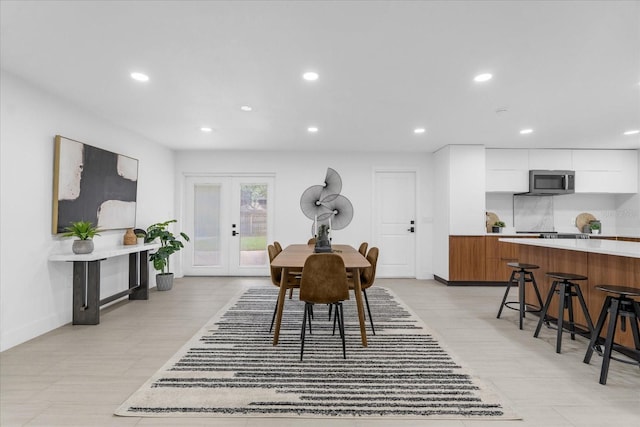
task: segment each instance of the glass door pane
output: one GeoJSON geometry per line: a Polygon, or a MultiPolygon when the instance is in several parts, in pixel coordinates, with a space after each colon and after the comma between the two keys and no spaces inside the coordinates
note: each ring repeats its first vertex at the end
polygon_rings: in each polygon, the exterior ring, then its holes
{"type": "Polygon", "coordinates": [[[220,226],[221,210],[221,184],[195,184],[194,189],[194,212],[193,219],[194,223],[193,250],[193,266],[221,266],[221,252],[220,241],[221,233],[220,226]]]}
{"type": "Polygon", "coordinates": [[[267,262],[267,255],[266,251],[267,243],[267,228],[268,188],[267,184],[240,184],[240,232],[239,259],[240,267],[249,266],[264,266],[267,262]]]}

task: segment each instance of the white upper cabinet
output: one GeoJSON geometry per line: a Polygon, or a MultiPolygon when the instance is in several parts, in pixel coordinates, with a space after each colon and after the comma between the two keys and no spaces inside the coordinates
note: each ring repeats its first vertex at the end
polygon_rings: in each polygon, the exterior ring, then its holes
{"type": "Polygon", "coordinates": [[[529,169],[534,170],[573,170],[572,150],[552,149],[533,149],[529,151],[529,169]]]}
{"type": "Polygon", "coordinates": [[[486,161],[486,192],[502,192],[519,193],[528,191],[529,170],[576,170],[576,193],[637,193],[639,189],[638,166],[638,150],[585,150],[525,149],[486,149],[485,153],[486,161]]]}
{"type": "Polygon", "coordinates": [[[636,150],[573,150],[573,167],[576,172],[576,193],[638,193],[638,155],[636,150]]]}
{"type": "Polygon", "coordinates": [[[486,149],[486,192],[503,192],[518,193],[528,191],[529,150],[523,149],[486,149]]]}

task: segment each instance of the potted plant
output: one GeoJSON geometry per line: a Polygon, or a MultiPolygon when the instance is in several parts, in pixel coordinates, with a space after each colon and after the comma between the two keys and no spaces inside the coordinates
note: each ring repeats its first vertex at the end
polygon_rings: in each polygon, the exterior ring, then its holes
{"type": "Polygon", "coordinates": [[[64,237],[76,237],[77,239],[73,241],[72,250],[75,254],[86,254],[91,253],[94,249],[94,243],[92,239],[95,236],[99,235],[100,230],[96,227],[94,227],[92,223],[88,221],[78,221],[74,222],[71,222],[71,225],[65,228],[66,233],[63,234],[64,237]]]}
{"type": "Polygon", "coordinates": [[[505,227],[505,223],[502,221],[497,221],[493,224],[492,228],[492,232],[496,233],[500,233],[501,232],[501,228],[505,227]]]}
{"type": "Polygon", "coordinates": [[[600,233],[601,225],[599,222],[591,222],[589,225],[590,229],[592,234],[598,234],[600,233]]]}
{"type": "MultiPolygon", "coordinates": [[[[169,224],[177,222],[175,219],[159,223],[153,224],[148,227],[146,231],[145,242],[152,242],[157,239],[162,246],[155,252],[150,254],[150,260],[153,264],[154,268],[160,272],[156,274],[156,283],[158,291],[169,290],[172,288],[174,275],[169,270],[169,260],[170,256],[184,247],[183,242],[168,229],[169,224]]],[[[178,234],[186,241],[191,240],[183,231],[178,234]]]]}

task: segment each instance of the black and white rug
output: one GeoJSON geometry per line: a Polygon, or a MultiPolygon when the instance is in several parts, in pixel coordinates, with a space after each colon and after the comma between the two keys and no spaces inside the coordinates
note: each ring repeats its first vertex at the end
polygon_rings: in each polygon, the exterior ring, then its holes
{"type": "Polygon", "coordinates": [[[355,300],[346,301],[344,305],[346,324],[347,360],[343,359],[341,342],[338,332],[333,336],[327,306],[316,305],[314,309],[313,334],[306,336],[304,360],[300,362],[300,331],[304,304],[295,298],[286,300],[279,345],[273,346],[269,328],[277,295],[277,288],[264,286],[248,289],[236,298],[186,344],[172,359],[115,412],[122,416],[142,416],[341,417],[423,418],[442,419],[520,419],[513,412],[505,408],[498,398],[458,363],[432,335],[421,320],[387,289],[374,287],[367,291],[377,334],[372,336],[368,322],[368,347],[361,347],[355,300]]]}

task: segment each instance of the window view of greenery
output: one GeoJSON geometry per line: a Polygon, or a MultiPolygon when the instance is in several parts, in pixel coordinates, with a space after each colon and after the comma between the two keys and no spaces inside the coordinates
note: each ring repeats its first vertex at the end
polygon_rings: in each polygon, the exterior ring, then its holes
{"type": "Polygon", "coordinates": [[[240,246],[241,256],[241,265],[262,265],[266,262],[267,230],[267,185],[263,184],[243,184],[241,188],[240,227],[240,234],[241,242],[240,246]]]}

